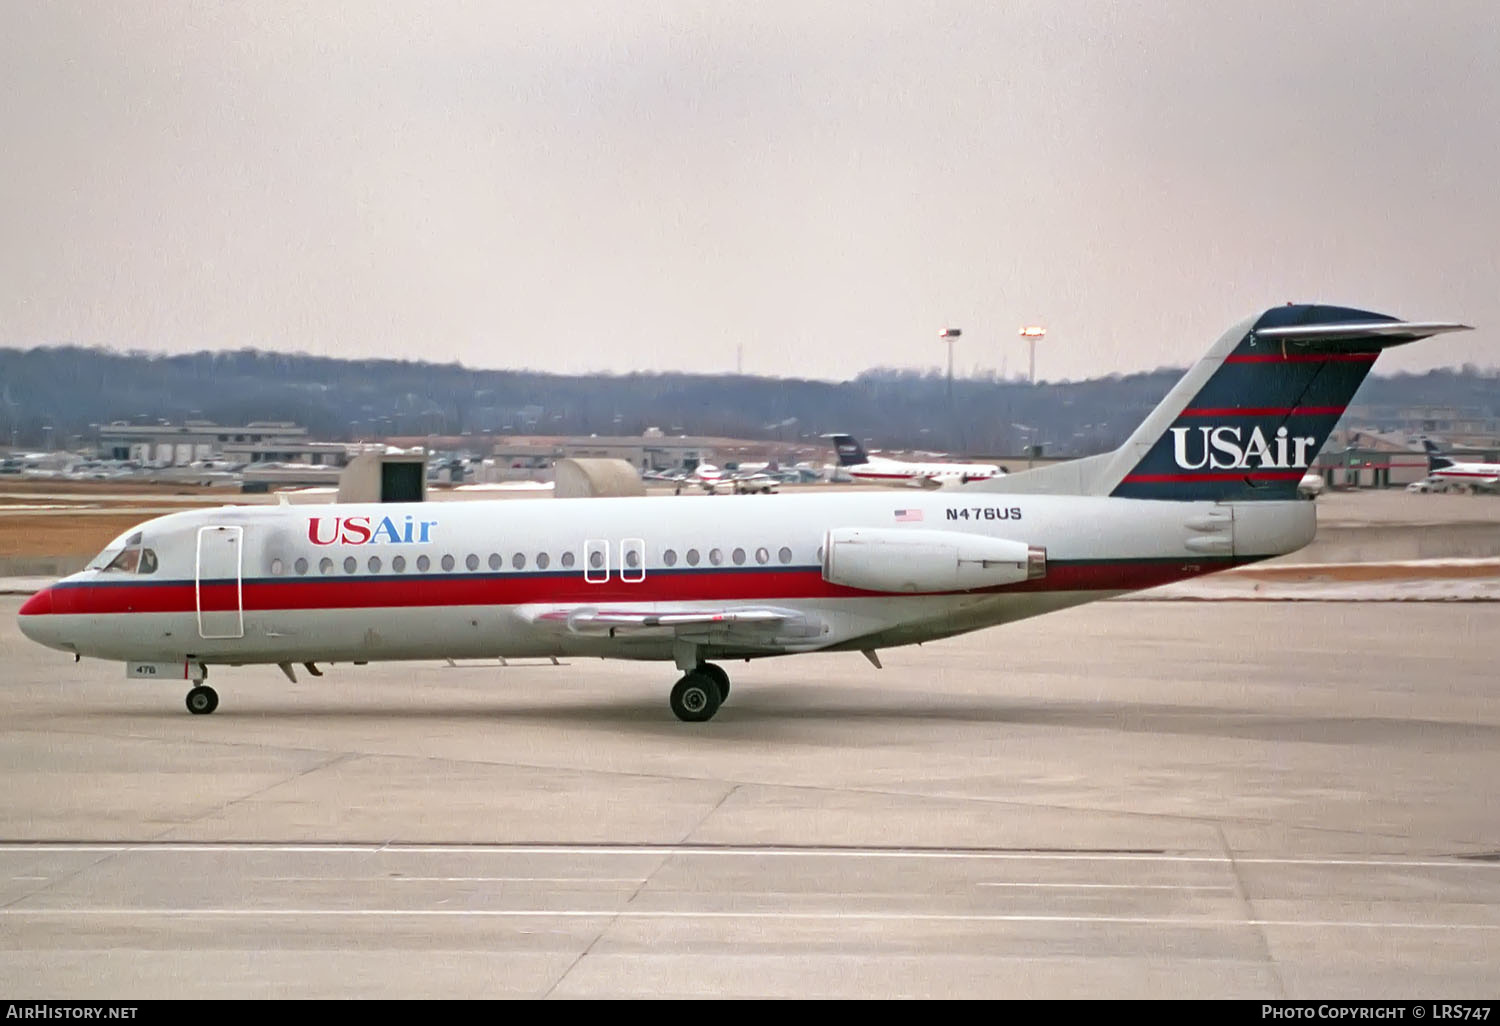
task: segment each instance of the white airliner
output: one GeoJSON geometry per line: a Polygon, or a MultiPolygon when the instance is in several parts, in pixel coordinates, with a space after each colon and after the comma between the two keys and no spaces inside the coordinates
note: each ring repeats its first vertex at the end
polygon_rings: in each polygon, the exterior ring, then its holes
{"type": "Polygon", "coordinates": [[[1315,505],[1296,496],[1307,467],[1382,349],[1467,326],[1451,323],[1409,323],[1350,308],[1287,305],[1235,325],[1183,378],[1118,451],[941,491],[818,493],[688,504],[656,497],[222,508],[179,512],[145,522],[112,542],[87,568],[30,597],[19,610],[26,636],[72,655],[124,661],[127,677],[188,679],[187,707],[194,713],[212,713],[219,698],[204,682],[210,666],[277,663],[291,679],[298,663],[319,674],[319,663],[541,656],[671,660],[682,674],[670,693],[670,708],[681,720],[707,721],[729,694],[728,676],[712,661],[857,650],[877,666],[878,649],[931,641],[1296,551],[1316,533],[1315,505]]]}
{"type": "Polygon", "coordinates": [[[909,462],[868,455],[858,441],[849,434],[834,434],[827,436],[833,441],[841,469],[856,480],[887,484],[934,488],[952,484],[965,484],[1001,476],[1005,473],[998,465],[960,462],[909,462]]]}
{"type": "Polygon", "coordinates": [[[1466,486],[1472,489],[1494,489],[1500,482],[1500,464],[1479,462],[1459,462],[1446,455],[1430,440],[1424,439],[1423,443],[1428,457],[1428,480],[1466,486]]]}

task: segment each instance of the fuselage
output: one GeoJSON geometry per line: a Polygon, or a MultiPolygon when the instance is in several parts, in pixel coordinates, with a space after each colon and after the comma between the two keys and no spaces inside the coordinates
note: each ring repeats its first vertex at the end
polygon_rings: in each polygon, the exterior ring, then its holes
{"type": "Polygon", "coordinates": [[[1451,462],[1447,465],[1429,470],[1429,478],[1465,484],[1475,487],[1491,487],[1500,481],[1500,464],[1472,462],[1451,462]]]}
{"type": "Polygon", "coordinates": [[[749,640],[733,633],[703,636],[702,656],[750,658],[814,650],[879,648],[941,638],[1288,552],[1307,544],[1316,528],[1312,504],[1303,502],[1212,503],[940,491],[898,497],[889,493],[782,496],[778,501],[732,496],[708,505],[657,497],[308,506],[236,506],[176,513],[147,522],[119,539],[89,567],[36,595],[21,608],[21,629],[36,641],[80,655],[125,660],[261,663],[540,656],[672,659],[672,631],[585,632],[569,629],[570,613],[596,610],[661,613],[770,606],[804,615],[820,628],[796,639],[749,640]],[[842,528],[910,529],[1009,539],[1046,550],[1046,573],[1038,579],[974,590],[896,594],[830,583],[824,560],[829,531],[842,528]]]}
{"type": "Polygon", "coordinates": [[[863,463],[848,465],[843,468],[853,479],[888,484],[919,484],[930,482],[935,484],[964,483],[992,478],[1000,474],[999,466],[986,464],[905,462],[874,457],[863,463]]]}

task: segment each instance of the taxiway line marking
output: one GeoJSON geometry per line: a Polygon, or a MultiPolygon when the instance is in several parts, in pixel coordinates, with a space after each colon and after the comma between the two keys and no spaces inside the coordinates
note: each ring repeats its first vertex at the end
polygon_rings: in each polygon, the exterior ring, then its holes
{"type": "Polygon", "coordinates": [[[656,858],[677,855],[700,856],[918,859],[1016,861],[1117,862],[1355,867],[1500,869],[1500,860],[1446,859],[1263,857],[1239,857],[1122,852],[1059,852],[860,848],[818,848],[684,845],[559,845],[537,844],[497,845],[359,844],[288,844],[215,842],[120,843],[0,842],[0,853],[38,853],[221,854],[230,853],[347,854],[353,855],[406,854],[635,856],[656,858]]]}
{"type": "Polygon", "coordinates": [[[879,912],[806,912],[782,910],[755,912],[607,909],[490,909],[470,910],[448,909],[205,909],[183,908],[136,909],[25,909],[15,907],[0,909],[0,917],[160,916],[229,917],[245,916],[286,918],[301,917],[467,917],[544,919],[551,918],[684,919],[732,920],[791,919],[822,921],[920,921],[993,923],[1080,923],[1182,927],[1286,927],[1500,931],[1500,923],[1425,923],[1382,921],[1326,920],[1202,919],[1138,916],[1069,916],[1057,915],[879,912]]]}

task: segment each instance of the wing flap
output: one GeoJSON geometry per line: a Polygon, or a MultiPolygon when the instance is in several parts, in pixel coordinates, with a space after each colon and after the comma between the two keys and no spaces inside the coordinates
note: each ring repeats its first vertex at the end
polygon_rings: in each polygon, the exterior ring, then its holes
{"type": "Polygon", "coordinates": [[[808,642],[828,632],[828,626],[819,618],[796,610],[768,607],[732,606],[661,610],[614,609],[552,606],[534,608],[523,613],[533,623],[553,626],[577,634],[662,633],[681,638],[751,639],[775,643],[808,642]]]}

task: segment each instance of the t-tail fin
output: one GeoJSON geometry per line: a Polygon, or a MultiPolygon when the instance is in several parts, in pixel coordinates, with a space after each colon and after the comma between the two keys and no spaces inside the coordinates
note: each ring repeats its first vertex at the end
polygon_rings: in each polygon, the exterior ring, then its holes
{"type": "Polygon", "coordinates": [[[869,463],[869,457],[856,438],[847,434],[832,434],[828,436],[832,441],[841,466],[855,466],[869,463]]]}
{"type": "Polygon", "coordinates": [[[1383,349],[1468,326],[1444,322],[1404,322],[1383,314],[1333,306],[1291,305],[1269,309],[1258,318],[1232,328],[1166,397],[1116,455],[1111,470],[1101,481],[1115,497],[1234,501],[1296,498],[1298,486],[1335,424],[1383,349]]]}
{"type": "Polygon", "coordinates": [[[1469,326],[1451,322],[1403,322],[1386,315],[1342,307],[1289,304],[1245,320],[1226,332],[1174,387],[1118,450],[968,486],[977,490],[1013,493],[1104,495],[1143,499],[1230,501],[1297,499],[1298,486],[1339,418],[1383,349],[1469,326]]]}
{"type": "Polygon", "coordinates": [[[1454,461],[1443,454],[1439,448],[1429,439],[1424,439],[1423,444],[1427,454],[1428,468],[1429,473],[1455,465],[1454,461]]]}

